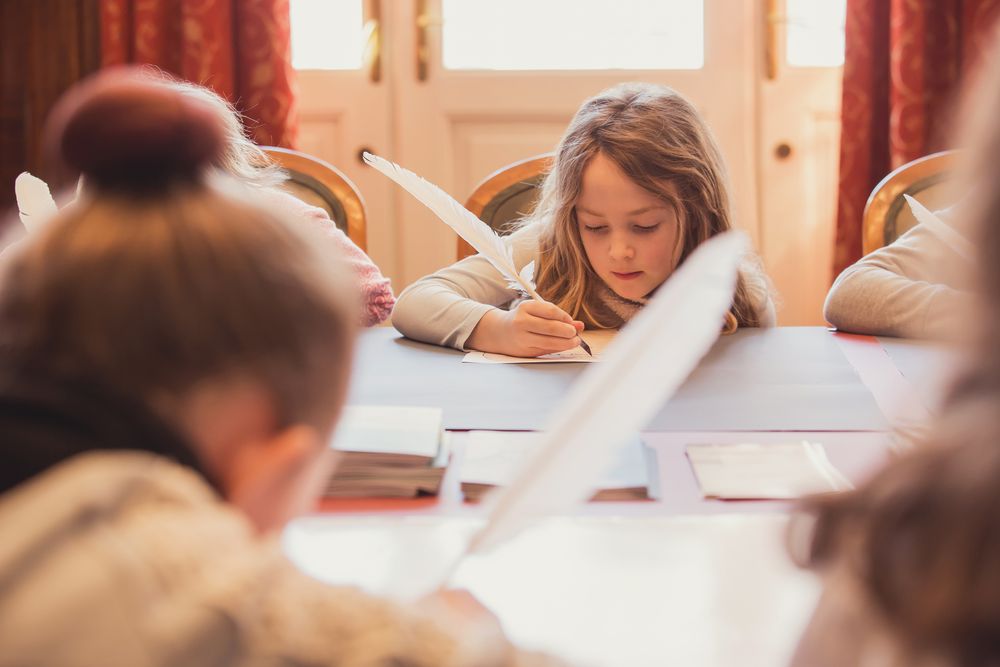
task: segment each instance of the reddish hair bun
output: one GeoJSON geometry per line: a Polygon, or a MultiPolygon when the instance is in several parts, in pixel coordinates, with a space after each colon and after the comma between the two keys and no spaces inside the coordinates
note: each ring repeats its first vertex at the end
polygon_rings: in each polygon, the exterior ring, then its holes
{"type": "Polygon", "coordinates": [[[117,68],[103,71],[79,84],[60,99],[49,118],[45,134],[47,156],[86,176],[90,185],[105,189],[156,190],[175,180],[196,180],[205,166],[218,160],[224,147],[225,137],[223,122],[211,106],[158,82],[137,68],[117,68]]]}

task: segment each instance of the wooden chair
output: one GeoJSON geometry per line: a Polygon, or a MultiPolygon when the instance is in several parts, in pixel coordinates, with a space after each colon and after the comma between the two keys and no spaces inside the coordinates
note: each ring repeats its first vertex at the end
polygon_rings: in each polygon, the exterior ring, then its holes
{"type": "Polygon", "coordinates": [[[874,188],[866,204],[863,215],[863,253],[867,254],[890,243],[917,223],[905,200],[903,194],[910,195],[931,210],[946,208],[956,201],[949,177],[954,167],[957,151],[943,151],[919,158],[901,166],[890,173],[874,188]]]}
{"type": "Polygon", "coordinates": [[[360,248],[366,251],[366,213],[363,199],[357,188],[340,170],[320,159],[298,151],[277,147],[261,146],[270,159],[288,172],[290,178],[282,186],[286,191],[309,204],[326,210],[333,222],[360,248]]]}
{"type": "MultiPolygon", "coordinates": [[[[480,182],[465,203],[465,207],[499,233],[504,234],[510,232],[511,223],[531,213],[537,203],[541,183],[551,167],[554,157],[551,152],[518,161],[497,170],[480,182]]],[[[460,237],[457,248],[457,259],[462,259],[477,252],[460,237]]]]}

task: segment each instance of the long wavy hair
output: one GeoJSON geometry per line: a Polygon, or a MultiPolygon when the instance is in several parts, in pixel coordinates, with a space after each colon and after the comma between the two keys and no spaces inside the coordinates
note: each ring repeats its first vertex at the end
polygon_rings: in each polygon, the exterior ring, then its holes
{"type": "MultiPolygon", "coordinates": [[[[624,323],[597,306],[597,286],[602,283],[587,257],[578,228],[575,205],[581,193],[583,173],[590,161],[600,153],[615,163],[632,181],[675,209],[682,221],[673,270],[704,240],[732,228],[731,204],[723,160],[719,149],[703,119],[691,103],[669,87],[645,83],[625,83],[609,89],[585,101],[575,115],[560,142],[552,168],[543,183],[541,197],[534,213],[521,224],[541,224],[539,252],[536,262],[536,283],[539,294],[589,326],[612,329],[624,323]]],[[[750,257],[740,273],[732,307],[727,319],[727,331],[741,326],[759,326],[760,320],[755,305],[764,301],[769,285],[756,261],[750,257]]]]}
{"type": "Polygon", "coordinates": [[[262,149],[248,137],[245,125],[246,119],[236,107],[210,88],[177,78],[168,73],[153,66],[143,65],[140,72],[152,82],[175,90],[189,98],[208,105],[218,117],[224,131],[224,143],[215,165],[224,172],[245,184],[262,188],[279,186],[288,179],[288,174],[270,159],[262,149]]]}

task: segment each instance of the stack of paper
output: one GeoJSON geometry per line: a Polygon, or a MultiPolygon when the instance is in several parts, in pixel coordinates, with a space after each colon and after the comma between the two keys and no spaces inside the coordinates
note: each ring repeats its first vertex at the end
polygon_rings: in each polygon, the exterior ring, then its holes
{"type": "MultiPolygon", "coordinates": [[[[523,464],[529,460],[533,450],[539,443],[540,433],[526,432],[471,431],[465,441],[460,474],[462,493],[467,500],[478,501],[483,494],[495,487],[507,484],[514,478],[523,464]]],[[[631,443],[622,449],[614,466],[600,483],[592,499],[601,501],[640,500],[659,497],[658,477],[655,451],[647,447],[637,438],[631,443]]]]}
{"type": "Polygon", "coordinates": [[[733,499],[791,499],[811,494],[848,490],[853,486],[828,460],[821,444],[805,441],[791,443],[769,444],[742,443],[738,444],[692,444],[687,446],[686,451],[704,496],[708,498],[733,499]]]}
{"type": "Polygon", "coordinates": [[[441,409],[420,407],[347,406],[341,419],[332,446],[343,454],[324,494],[329,497],[410,497],[437,493],[446,467],[448,451],[444,444],[441,409]]]}

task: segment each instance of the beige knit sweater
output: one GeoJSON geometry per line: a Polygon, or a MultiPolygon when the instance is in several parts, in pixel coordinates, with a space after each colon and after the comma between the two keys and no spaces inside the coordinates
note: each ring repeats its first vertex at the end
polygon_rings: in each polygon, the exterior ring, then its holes
{"type": "Polygon", "coordinates": [[[0,667],[42,665],[168,666],[335,665],[341,667],[503,666],[556,665],[544,656],[517,651],[499,634],[469,642],[425,616],[351,588],[327,586],[302,574],[282,556],[275,539],[261,539],[241,514],[221,501],[196,474],[155,455],[133,452],[99,452],[78,456],[0,496],[0,667]]]}
{"type": "Polygon", "coordinates": [[[973,308],[973,298],[970,292],[972,279],[970,263],[923,225],[917,225],[898,238],[895,242],[871,253],[843,271],[829,291],[824,308],[824,316],[828,322],[843,331],[876,335],[931,339],[950,339],[959,336],[973,308]]]}

